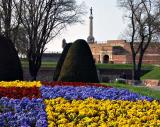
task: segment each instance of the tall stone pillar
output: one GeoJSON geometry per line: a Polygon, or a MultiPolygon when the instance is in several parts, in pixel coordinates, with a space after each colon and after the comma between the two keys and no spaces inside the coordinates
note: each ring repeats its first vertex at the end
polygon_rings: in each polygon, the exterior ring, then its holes
{"type": "Polygon", "coordinates": [[[93,30],[93,20],[92,7],[91,7],[90,11],[90,15],[89,20],[90,18],[89,31],[89,35],[87,39],[87,41],[89,44],[94,43],[93,30]]]}

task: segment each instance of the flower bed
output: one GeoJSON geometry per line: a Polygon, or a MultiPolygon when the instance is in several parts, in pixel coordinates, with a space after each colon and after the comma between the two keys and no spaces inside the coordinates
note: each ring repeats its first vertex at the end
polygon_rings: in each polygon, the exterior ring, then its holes
{"type": "Polygon", "coordinates": [[[46,99],[50,99],[54,98],[61,97],[71,100],[76,99],[85,99],[89,97],[92,97],[96,99],[100,99],[121,100],[127,100],[132,101],[141,100],[145,100],[152,101],[153,99],[153,98],[145,96],[142,96],[138,94],[128,91],[128,90],[112,88],[107,88],[91,86],[81,86],[77,87],[71,86],[55,86],[53,87],[43,86],[40,88],[42,95],[42,97],[46,99]]]}
{"type": "Polygon", "coordinates": [[[0,87],[35,87],[33,86],[37,87],[41,87],[41,85],[42,85],[40,81],[35,81],[31,82],[27,81],[20,81],[16,80],[18,81],[7,82],[3,81],[0,82],[0,87]]]}
{"type": "Polygon", "coordinates": [[[27,97],[31,99],[32,98],[40,98],[41,96],[39,89],[40,88],[33,86],[35,87],[0,87],[0,97],[5,97],[17,99],[20,99],[24,97],[27,97]]]}
{"type": "Polygon", "coordinates": [[[13,82],[0,82],[1,87],[0,88],[0,126],[5,127],[15,126],[32,127],[34,126],[39,127],[58,127],[56,126],[65,127],[90,127],[125,126],[160,126],[160,106],[159,101],[149,97],[134,93],[124,89],[118,89],[105,86],[105,87],[100,84],[84,83],[51,82],[50,83],[44,82],[24,82],[17,81],[13,82]]]}
{"type": "Polygon", "coordinates": [[[95,83],[91,83],[77,82],[59,82],[61,81],[53,82],[43,82],[45,81],[41,82],[43,85],[48,86],[53,86],[51,87],[59,85],[57,86],[94,86],[99,87],[112,88],[111,86],[106,86],[101,84],[95,83]]]}
{"type": "Polygon", "coordinates": [[[98,126],[104,127],[129,126],[133,125],[137,127],[148,126],[160,126],[160,108],[159,103],[155,101],[151,102],[145,101],[140,101],[134,102],[118,100],[99,100],[91,98],[88,98],[83,101],[81,100],[76,100],[70,101],[63,98],[55,98],[57,99],[45,100],[48,123],[50,127],[58,126],[67,127],[74,127],[72,126],[85,127],[87,126],[92,127],[100,127],[98,126]]]}
{"type": "Polygon", "coordinates": [[[43,100],[41,99],[34,99],[30,100],[27,98],[23,98],[22,100],[16,99],[9,99],[4,97],[0,99],[0,126],[3,127],[31,127],[35,126],[40,127],[47,127],[47,121],[45,109],[45,105],[43,104],[43,100]]]}

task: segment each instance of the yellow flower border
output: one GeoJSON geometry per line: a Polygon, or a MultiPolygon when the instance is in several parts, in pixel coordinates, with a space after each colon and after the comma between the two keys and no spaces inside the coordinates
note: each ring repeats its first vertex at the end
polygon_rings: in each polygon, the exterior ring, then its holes
{"type": "Polygon", "coordinates": [[[135,102],[118,100],[99,100],[91,98],[89,98],[83,101],[84,100],[76,100],[70,101],[60,97],[60,98],[53,99],[49,100],[45,100],[44,102],[46,105],[46,109],[48,121],[48,127],[52,127],[56,126],[61,127],[110,127],[148,127],[159,127],[160,125],[160,107],[159,102],[155,101],[152,102],[139,100],[135,102]]]}
{"type": "Polygon", "coordinates": [[[5,81],[1,81],[0,83],[0,87],[35,87],[33,86],[37,87],[41,87],[41,85],[42,85],[40,81],[20,81],[16,80],[16,81],[7,82],[5,81]]]}

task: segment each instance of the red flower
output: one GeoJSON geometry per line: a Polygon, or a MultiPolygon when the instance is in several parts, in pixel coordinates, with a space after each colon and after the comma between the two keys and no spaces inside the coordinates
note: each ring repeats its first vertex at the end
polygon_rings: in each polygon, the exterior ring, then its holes
{"type": "Polygon", "coordinates": [[[40,92],[38,87],[32,87],[28,88],[24,87],[6,87],[8,88],[4,87],[0,87],[0,97],[5,97],[17,99],[22,99],[20,98],[26,97],[30,98],[30,99],[34,97],[35,98],[40,98],[41,96],[40,92]]]}
{"type": "Polygon", "coordinates": [[[107,86],[97,83],[91,83],[77,82],[40,82],[44,85],[49,86],[61,85],[59,86],[95,86],[100,87],[113,88],[111,86],[107,86]]]}

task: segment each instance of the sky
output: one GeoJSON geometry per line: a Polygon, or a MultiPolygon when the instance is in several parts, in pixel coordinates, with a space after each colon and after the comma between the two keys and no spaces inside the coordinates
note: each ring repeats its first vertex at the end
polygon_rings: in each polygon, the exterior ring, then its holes
{"type": "Polygon", "coordinates": [[[124,14],[123,10],[118,7],[117,4],[117,0],[75,0],[79,3],[84,2],[87,8],[88,13],[83,17],[84,23],[82,24],[77,24],[70,26],[69,26],[61,32],[62,33],[55,38],[48,44],[46,46],[47,49],[46,52],[62,52],[62,39],[65,38],[67,42],[67,43],[72,42],[73,42],[78,39],[84,39],[86,40],[89,34],[89,21],[90,9],[92,6],[93,10],[93,35],[95,39],[95,41],[99,42],[103,42],[109,40],[113,40],[120,39],[120,37],[122,33],[125,29],[126,28],[126,24],[124,20],[123,15],[124,14]]]}

